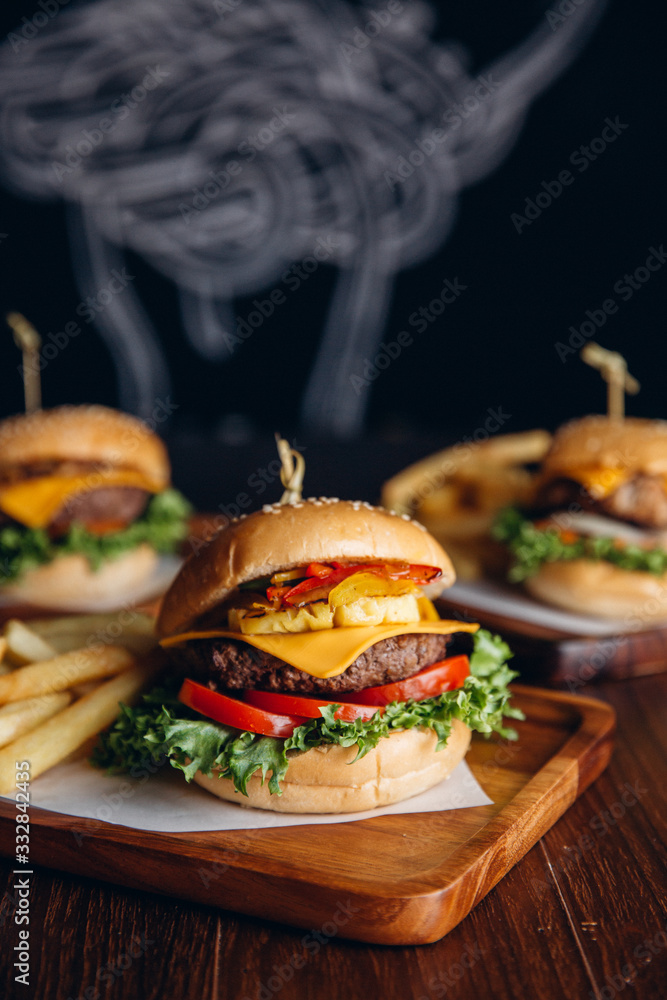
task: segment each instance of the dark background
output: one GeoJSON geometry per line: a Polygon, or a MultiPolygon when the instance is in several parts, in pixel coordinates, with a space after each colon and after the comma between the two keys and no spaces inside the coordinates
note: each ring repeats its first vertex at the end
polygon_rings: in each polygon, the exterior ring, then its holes
{"type": "MultiPolygon", "coordinates": [[[[643,391],[627,403],[629,414],[667,417],[663,372],[667,361],[663,304],[666,266],[623,303],[612,286],[644,263],[651,248],[667,238],[664,208],[665,144],[662,113],[664,42],[658,4],[611,2],[583,51],[531,109],[517,143],[501,166],[490,176],[462,193],[454,234],[429,262],[399,275],[385,341],[407,328],[407,317],[436,294],[447,276],[469,287],[422,335],[413,330],[414,344],[372,383],[366,431],[378,442],[376,467],[357,471],[356,483],[375,496],[382,477],[400,469],[401,464],[483,424],[489,407],[511,415],[503,430],[555,425],[572,416],[605,409],[605,388],[598,375],[571,354],[562,362],[555,348],[610,296],[620,305],[595,338],[607,348],[623,351],[643,391]],[[576,179],[532,224],[517,232],[509,217],[566,168],[576,179]],[[617,118],[628,127],[583,174],[569,164],[570,154],[602,133],[605,118],[617,118]]],[[[332,288],[333,269],[322,266],[226,364],[203,362],[185,342],[178,323],[175,296],[165,281],[132,257],[128,262],[168,350],[177,409],[166,434],[174,442],[176,463],[202,435],[242,447],[251,439],[263,441],[259,462],[272,456],[274,429],[309,440],[308,428],[298,427],[298,405],[332,288]]],[[[22,200],[0,189],[2,285],[0,311],[22,310],[43,334],[63,329],[81,299],[71,273],[63,205],[22,200]]],[[[458,39],[470,50],[472,74],[525,37],[543,19],[547,4],[523,3],[509,6],[481,0],[439,7],[437,37],[458,39]]],[[[103,342],[90,326],[85,334],[47,366],[43,379],[44,405],[90,401],[114,405],[118,401],[115,371],[103,342]]],[[[9,331],[0,337],[0,362],[3,371],[0,416],[22,408],[22,387],[16,369],[19,359],[9,331]]],[[[33,3],[7,5],[2,13],[3,35],[36,9],[33,3]]],[[[336,445],[329,458],[344,461],[345,447],[336,445]]],[[[321,489],[317,474],[311,488],[321,489]]]]}

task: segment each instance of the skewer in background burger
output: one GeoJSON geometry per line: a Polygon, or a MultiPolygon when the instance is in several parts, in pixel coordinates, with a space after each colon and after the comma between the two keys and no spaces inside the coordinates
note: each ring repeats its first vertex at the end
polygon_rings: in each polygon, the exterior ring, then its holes
{"type": "Polygon", "coordinates": [[[0,423],[0,593],[19,601],[44,608],[75,609],[121,606],[128,591],[148,580],[155,570],[159,553],[174,552],[187,532],[188,503],[178,492],[170,488],[170,465],[164,444],[141,420],[107,407],[93,406],[64,406],[11,417],[0,423]]]}

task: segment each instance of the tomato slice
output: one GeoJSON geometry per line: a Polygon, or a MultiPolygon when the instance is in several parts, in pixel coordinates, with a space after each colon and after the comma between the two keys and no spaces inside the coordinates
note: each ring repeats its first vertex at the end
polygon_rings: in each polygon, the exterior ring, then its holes
{"type": "Polygon", "coordinates": [[[340,695],[341,700],[354,699],[355,703],[370,705],[386,705],[394,701],[421,700],[461,687],[470,672],[468,656],[460,655],[435,663],[409,678],[389,684],[366,688],[348,695],[340,695]]]}
{"type": "Polygon", "coordinates": [[[190,679],[184,681],[178,696],[179,700],[196,711],[226,725],[258,734],[285,738],[292,735],[295,729],[310,719],[321,718],[320,707],[335,704],[341,705],[334,717],[343,721],[368,720],[392,701],[422,700],[462,686],[470,671],[468,656],[461,655],[437,662],[405,680],[338,695],[332,700],[308,696],[249,690],[244,691],[244,701],[222,694],[190,679]]]}
{"type": "Polygon", "coordinates": [[[178,695],[179,700],[190,707],[214,720],[241,730],[245,730],[259,734],[286,738],[292,734],[296,728],[307,721],[306,717],[273,713],[212,690],[190,679],[185,679],[178,695]]]}
{"type": "Polygon", "coordinates": [[[383,708],[370,704],[341,703],[338,699],[328,700],[316,697],[260,691],[247,689],[244,693],[244,697],[247,703],[272,712],[288,713],[315,719],[321,719],[320,707],[338,704],[341,706],[333,718],[345,721],[353,721],[358,718],[367,720],[373,717],[378,711],[382,712],[383,708]]]}

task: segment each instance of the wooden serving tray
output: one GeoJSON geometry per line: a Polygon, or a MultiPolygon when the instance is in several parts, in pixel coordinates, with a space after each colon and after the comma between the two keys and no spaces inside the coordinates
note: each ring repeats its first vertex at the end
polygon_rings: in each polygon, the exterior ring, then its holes
{"type": "MultiPolygon", "coordinates": [[[[143,890],[171,895],[328,934],[380,944],[413,945],[436,941],[456,926],[565,811],[609,763],[615,720],[613,710],[601,702],[517,685],[514,702],[526,712],[526,721],[516,724],[520,735],[517,744],[474,737],[467,760],[494,805],[443,812],[386,816],[357,822],[263,830],[162,834],[83,820],[34,808],[30,812],[30,858],[33,863],[143,890]]],[[[14,856],[14,805],[3,800],[0,804],[0,853],[14,856]]]]}

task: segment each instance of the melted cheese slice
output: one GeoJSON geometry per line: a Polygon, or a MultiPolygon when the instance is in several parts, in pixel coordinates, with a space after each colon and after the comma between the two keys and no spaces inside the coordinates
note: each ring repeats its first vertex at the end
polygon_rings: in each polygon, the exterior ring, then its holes
{"type": "Polygon", "coordinates": [[[606,469],[589,467],[576,469],[567,474],[568,478],[574,479],[581,484],[594,499],[604,499],[635,474],[625,469],[606,469]]]}
{"type": "Polygon", "coordinates": [[[75,495],[97,489],[117,486],[134,487],[153,493],[161,492],[163,486],[152,481],[139,471],[127,469],[97,471],[75,476],[47,476],[24,480],[0,489],[0,509],[11,517],[30,528],[40,528],[46,526],[65,503],[75,495]]]}
{"type": "Polygon", "coordinates": [[[421,633],[447,635],[457,632],[475,633],[479,628],[479,624],[447,620],[355,627],[342,627],[294,634],[250,635],[224,630],[190,631],[161,640],[162,647],[169,647],[195,639],[226,638],[242,641],[284,661],[313,676],[324,679],[341,674],[367,649],[381,640],[405,634],[421,633]]]}

